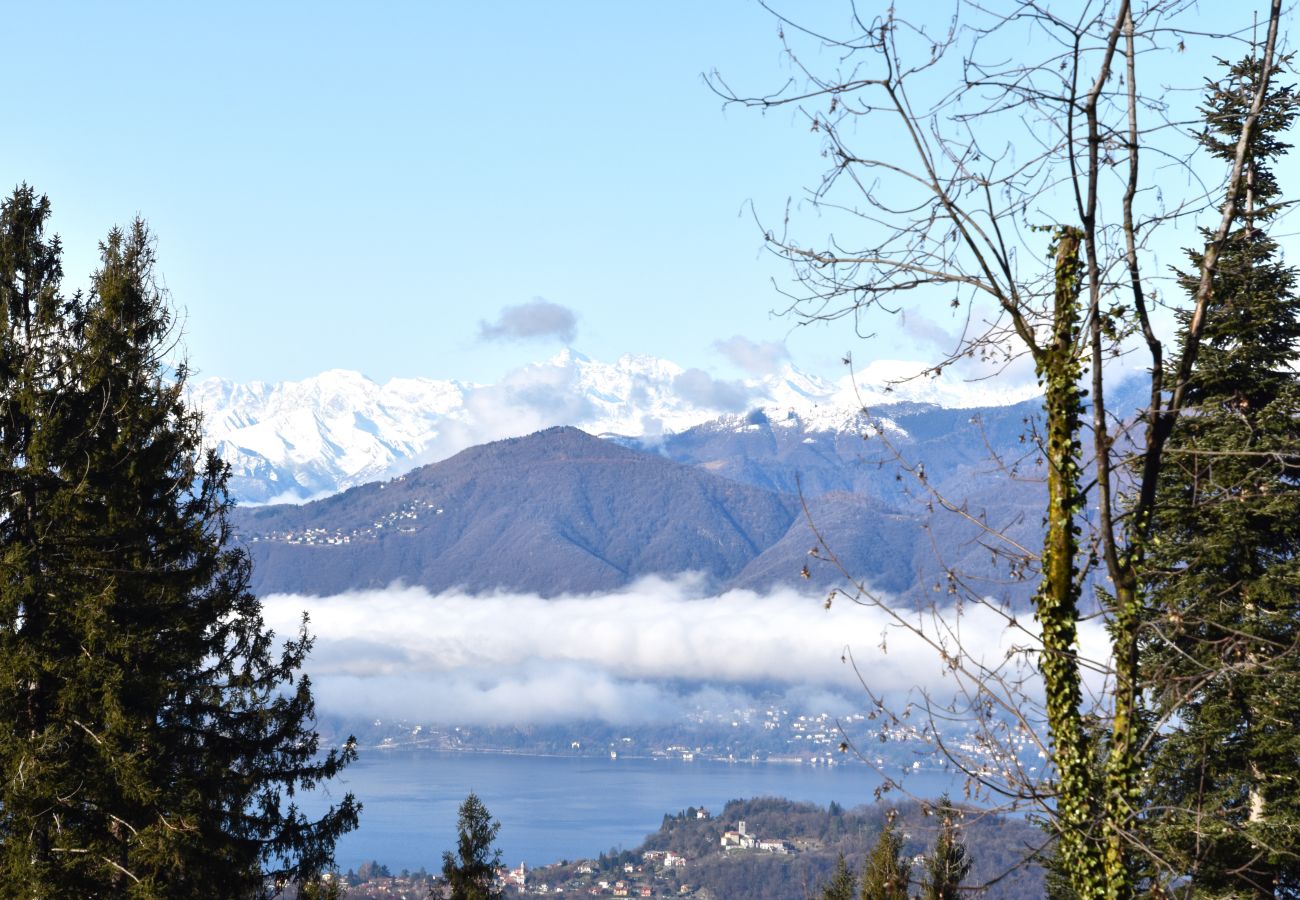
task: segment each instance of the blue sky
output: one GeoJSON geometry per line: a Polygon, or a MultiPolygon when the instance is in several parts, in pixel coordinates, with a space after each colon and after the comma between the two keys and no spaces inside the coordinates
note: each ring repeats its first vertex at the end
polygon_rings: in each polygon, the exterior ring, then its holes
{"type": "MultiPolygon", "coordinates": [[[[497,324],[502,309],[542,298],[574,312],[574,346],[604,360],[626,352],[654,354],[728,375],[736,374],[713,345],[738,333],[756,341],[783,341],[799,365],[831,376],[854,340],[845,325],[800,329],[768,312],[782,303],[770,284],[788,273],[766,255],[746,202],[772,216],[821,173],[820,142],[796,113],[725,110],[700,77],[715,66],[735,84],[762,90],[786,77],[774,18],[750,1],[413,3],[27,4],[7,10],[5,140],[0,145],[0,177],[10,184],[25,180],[51,196],[71,283],[82,284],[105,230],[140,213],[158,236],[162,274],[184,319],[189,358],[202,375],[269,380],[304,377],[328,368],[355,368],[377,379],[415,375],[488,381],[559,346],[542,342],[484,341],[482,323],[497,324]]],[[[845,3],[799,3],[800,14],[837,26],[848,21],[845,3]]],[[[887,351],[917,351],[895,338],[887,351]]]]}

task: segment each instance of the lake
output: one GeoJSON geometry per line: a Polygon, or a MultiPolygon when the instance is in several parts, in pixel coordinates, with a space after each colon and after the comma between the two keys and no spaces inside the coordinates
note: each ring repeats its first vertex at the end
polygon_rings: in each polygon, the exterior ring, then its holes
{"type": "MultiPolygon", "coordinates": [[[[454,848],[458,806],[472,789],[501,824],[498,845],[507,864],[537,866],[567,859],[593,857],[612,847],[633,848],[659,827],[664,814],[702,806],[717,814],[729,799],[774,796],[827,805],[834,800],[847,808],[870,802],[881,777],[866,765],[814,766],[780,763],[733,763],[660,759],[544,757],[487,753],[390,752],[370,750],[331,784],[329,792],[336,798],[351,790],[364,805],[359,829],[339,840],[336,862],[345,871],[373,858],[397,873],[403,868],[440,870],[442,851],[454,848]]],[[[954,785],[950,775],[923,772],[908,779],[910,791],[931,798],[954,785]]],[[[310,812],[322,800],[310,798],[302,804],[310,812]]]]}

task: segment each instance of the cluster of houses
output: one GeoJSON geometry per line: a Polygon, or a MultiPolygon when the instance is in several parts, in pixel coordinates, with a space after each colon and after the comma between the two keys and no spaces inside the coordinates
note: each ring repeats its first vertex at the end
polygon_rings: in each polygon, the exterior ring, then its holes
{"type": "MultiPolygon", "coordinates": [[[[689,896],[692,892],[690,888],[673,889],[645,882],[650,873],[646,866],[627,864],[622,867],[625,878],[601,877],[595,866],[588,861],[578,864],[577,871],[580,881],[556,884],[541,882],[529,883],[529,870],[523,862],[517,869],[499,869],[497,879],[498,885],[508,891],[508,896],[564,894],[623,897],[650,897],[689,896]]],[[[686,858],[672,851],[648,851],[642,855],[646,865],[656,865],[666,868],[682,868],[686,866],[686,858]]]]}
{"type": "Polygon", "coordinates": [[[724,851],[740,850],[757,850],[765,852],[786,854],[790,852],[790,846],[783,841],[772,839],[763,839],[756,835],[748,834],[745,820],[740,820],[737,825],[737,829],[725,831],[720,839],[721,846],[724,851]]]}
{"type": "Polygon", "coordinates": [[[657,863],[666,868],[682,868],[686,866],[686,858],[670,850],[656,850],[643,852],[643,860],[648,863],[657,863]]]}

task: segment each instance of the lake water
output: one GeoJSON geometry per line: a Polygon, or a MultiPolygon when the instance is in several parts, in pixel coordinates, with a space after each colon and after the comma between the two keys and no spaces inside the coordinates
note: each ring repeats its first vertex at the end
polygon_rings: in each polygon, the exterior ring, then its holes
{"type": "MultiPolygon", "coordinates": [[[[847,808],[870,802],[881,778],[865,764],[824,767],[778,763],[734,763],[671,760],[541,757],[481,753],[369,752],[347,769],[329,789],[335,798],[351,790],[364,805],[360,828],[340,840],[336,858],[341,869],[358,868],[365,860],[378,860],[397,872],[404,868],[440,870],[442,851],[454,848],[457,808],[472,789],[501,824],[498,843],[508,864],[544,865],[560,860],[592,857],[613,847],[633,848],[659,827],[664,814],[702,806],[717,814],[729,799],[775,796],[827,805],[834,800],[847,808]]],[[[953,786],[949,775],[923,773],[908,778],[909,791],[930,798],[953,786]]]]}

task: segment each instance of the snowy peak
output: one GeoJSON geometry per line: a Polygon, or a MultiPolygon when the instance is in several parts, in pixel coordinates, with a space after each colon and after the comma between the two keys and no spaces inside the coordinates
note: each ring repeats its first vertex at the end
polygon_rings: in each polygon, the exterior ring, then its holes
{"type": "Polygon", "coordinates": [[[239,384],[211,377],[192,386],[190,396],[203,412],[209,441],[232,467],[234,493],[243,501],[253,503],[304,500],[395,474],[437,438],[441,422],[462,408],[464,388],[454,382],[425,379],[395,379],[382,386],[353,371],[333,370],[299,382],[239,384]]]}
{"type": "Polygon", "coordinates": [[[916,379],[891,386],[890,382],[917,371],[918,365],[885,361],[869,365],[856,390],[848,375],[832,382],[788,366],[764,379],[726,380],[655,357],[628,354],[608,364],[567,348],[549,359],[514,370],[493,385],[422,378],[395,378],[382,385],[354,371],[330,370],[299,382],[241,384],[213,377],[191,385],[190,398],[203,412],[209,441],[232,467],[232,491],[244,503],[301,502],[371,481],[392,478],[422,464],[444,459],[465,448],[558,425],[575,426],[593,434],[620,435],[650,443],[710,422],[723,429],[744,429],[752,426],[748,416],[756,410],[775,426],[810,432],[861,432],[872,427],[894,427],[890,421],[864,415],[863,408],[909,400],[957,408],[1008,404],[1032,395],[1035,389],[996,392],[950,379],[916,379]]]}

